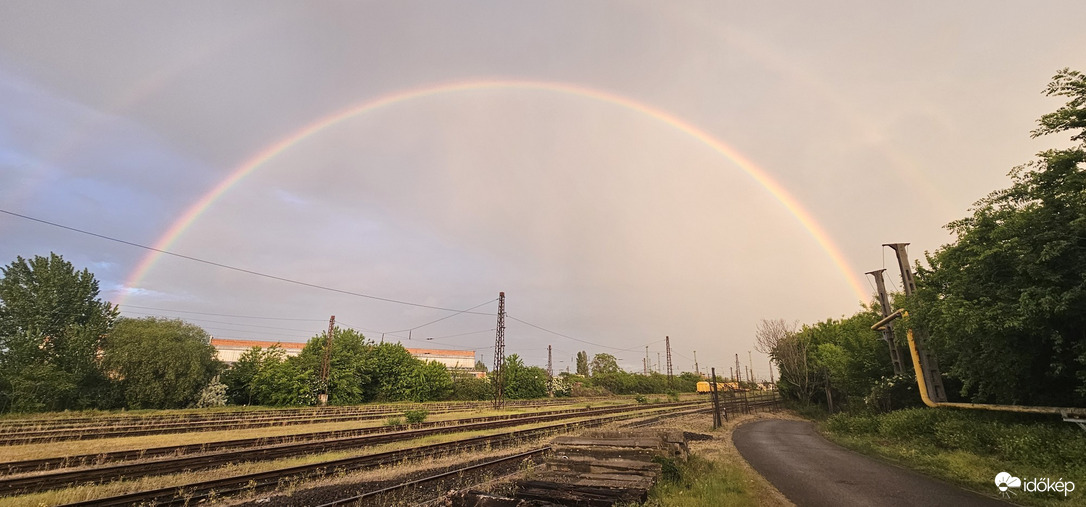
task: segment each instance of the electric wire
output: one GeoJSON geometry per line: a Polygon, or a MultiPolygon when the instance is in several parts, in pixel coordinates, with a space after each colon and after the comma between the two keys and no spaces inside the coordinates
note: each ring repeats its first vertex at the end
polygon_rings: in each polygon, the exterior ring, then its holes
{"type": "MultiPolygon", "coordinates": [[[[167,255],[221,268],[296,285],[369,299],[391,303],[451,312],[466,313],[456,309],[435,306],[382,297],[320,285],[278,276],[185,255],[104,235],[9,211],[0,208],[1,213],[75,232],[167,255]]],[[[480,311],[479,315],[489,315],[480,311]]]]}

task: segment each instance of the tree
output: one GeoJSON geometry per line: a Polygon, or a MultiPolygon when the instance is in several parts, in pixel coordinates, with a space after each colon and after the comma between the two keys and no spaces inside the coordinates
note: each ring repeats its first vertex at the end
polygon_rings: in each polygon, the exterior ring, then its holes
{"type": "Polygon", "coordinates": [[[587,376],[590,374],[589,365],[588,354],[584,351],[579,351],[576,355],[576,372],[578,375],[587,376]]]}
{"type": "MultiPolygon", "coordinates": [[[[371,382],[365,370],[365,361],[373,346],[362,334],[352,329],[343,329],[336,327],[334,331],[332,350],[329,363],[328,385],[329,403],[336,405],[358,404],[364,401],[364,387],[371,382]]],[[[298,367],[308,372],[315,378],[319,379],[327,341],[327,332],[325,331],[309,340],[297,359],[298,367]]]]}
{"type": "Polygon", "coordinates": [[[1086,401],[1086,260],[1086,75],[1066,69],[1059,71],[1045,90],[1046,95],[1070,98],[1064,106],[1038,120],[1041,127],[1032,132],[1033,137],[1079,129],[1070,139],[1081,143],[1070,148],[1043,151],[1032,162],[1011,170],[1012,187],[993,192],[973,205],[972,215],[946,225],[958,239],[925,256],[929,267],[917,266],[917,294],[907,305],[916,319],[932,334],[930,342],[948,374],[963,381],[962,395],[977,401],[1003,403],[1080,405],[1086,401]]]}
{"type": "Polygon", "coordinates": [[[503,367],[505,384],[504,393],[507,399],[525,399],[540,398],[547,395],[547,376],[546,371],[538,367],[529,367],[525,365],[518,355],[514,354],[506,357],[503,367]]]}
{"type": "Polygon", "coordinates": [[[428,361],[424,363],[420,361],[414,373],[414,379],[411,386],[409,397],[412,401],[421,402],[445,400],[453,394],[453,384],[451,376],[447,368],[441,363],[437,361],[428,361]]]}
{"type": "Polygon", "coordinates": [[[488,371],[487,366],[481,360],[477,360],[475,364],[474,372],[475,371],[484,372],[484,373],[488,371]]]}
{"type": "Polygon", "coordinates": [[[79,271],[57,254],[51,253],[49,257],[36,256],[29,260],[19,257],[11,264],[0,269],[4,277],[0,279],[0,411],[21,411],[54,410],[93,407],[110,408],[108,384],[98,367],[97,357],[103,338],[110,330],[118,314],[116,307],[99,299],[99,284],[88,270],[79,271]]]}
{"type": "Polygon", "coordinates": [[[364,390],[366,401],[402,401],[410,398],[414,374],[421,362],[415,358],[399,343],[382,343],[372,347],[365,360],[364,367],[364,372],[372,380],[366,386],[364,390]]]}
{"type": "Polygon", "coordinates": [[[590,364],[592,376],[596,376],[614,373],[621,371],[617,363],[617,360],[612,354],[601,353],[594,356],[590,364]]]}
{"type": "Polygon", "coordinates": [[[311,370],[300,368],[296,360],[287,356],[285,351],[280,346],[272,346],[265,351],[258,371],[253,381],[253,397],[259,405],[285,406],[283,405],[300,406],[311,405],[317,402],[318,388],[316,375],[311,370]]]}
{"type": "Polygon", "coordinates": [[[104,345],[103,368],[117,382],[127,408],[182,408],[194,403],[200,392],[222,369],[222,364],[215,357],[215,349],[210,343],[210,336],[200,327],[178,320],[148,317],[139,319],[121,318],[117,322],[104,345]]]}
{"type": "Polygon", "coordinates": [[[222,381],[227,387],[227,395],[230,402],[239,405],[249,405],[255,402],[254,395],[256,388],[256,379],[270,351],[263,350],[259,347],[255,346],[244,352],[232,366],[222,374],[222,381]]]}

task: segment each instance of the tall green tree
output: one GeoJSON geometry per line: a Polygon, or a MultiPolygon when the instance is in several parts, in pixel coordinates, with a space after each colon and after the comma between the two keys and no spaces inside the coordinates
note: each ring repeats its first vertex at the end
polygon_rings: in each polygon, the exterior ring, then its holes
{"type": "Polygon", "coordinates": [[[267,349],[260,368],[254,380],[254,396],[259,405],[285,406],[305,406],[317,403],[319,391],[318,379],[315,373],[310,369],[300,367],[296,357],[288,357],[286,353],[281,347],[273,346],[267,349]]]}
{"type": "Polygon", "coordinates": [[[589,366],[589,362],[588,355],[586,351],[579,351],[576,355],[576,372],[578,375],[587,376],[590,374],[589,366]]]}
{"type": "Polygon", "coordinates": [[[415,373],[421,362],[415,358],[399,343],[382,343],[372,347],[365,360],[364,371],[372,381],[366,384],[364,391],[366,401],[402,401],[410,399],[412,386],[415,377],[415,373]]]}
{"type": "Polygon", "coordinates": [[[3,276],[0,280],[0,411],[29,411],[71,409],[95,407],[107,408],[111,404],[107,382],[97,365],[97,355],[103,339],[110,330],[118,314],[116,307],[99,299],[99,283],[88,270],[78,271],[59,255],[52,253],[47,257],[37,256],[31,259],[19,258],[1,269],[3,276]]]}
{"type": "Polygon", "coordinates": [[[1043,151],[1031,162],[1011,171],[1012,186],[993,192],[976,203],[970,216],[946,225],[958,239],[927,256],[928,267],[917,267],[918,294],[909,304],[915,318],[929,330],[945,372],[963,380],[962,394],[976,401],[1046,405],[1084,405],[1086,396],[1086,188],[1086,75],[1066,69],[1056,74],[1044,93],[1069,99],[1058,111],[1043,116],[1032,136],[1070,132],[1077,146],[1043,151]]]}
{"type": "Polygon", "coordinates": [[[596,376],[615,373],[621,371],[617,363],[617,359],[613,355],[604,353],[594,355],[590,365],[592,376],[596,376]]]}
{"type": "MultiPolygon", "coordinates": [[[[364,388],[371,380],[365,369],[366,358],[374,346],[367,342],[364,335],[352,329],[343,329],[336,327],[333,334],[333,342],[329,365],[328,391],[329,395],[329,403],[336,405],[358,404],[364,401],[364,388]]],[[[310,372],[314,377],[319,379],[327,340],[327,332],[325,331],[309,340],[296,360],[300,368],[310,372]]]]}
{"type": "Polygon", "coordinates": [[[208,333],[198,326],[178,320],[147,317],[138,319],[128,318],[119,319],[105,342],[102,367],[117,383],[127,407],[132,409],[153,408],[182,408],[194,404],[201,390],[224,368],[215,356],[216,352],[210,341],[208,333]]]}
{"type": "Polygon", "coordinates": [[[414,378],[409,391],[409,398],[413,401],[420,402],[447,400],[453,394],[453,381],[448,369],[441,363],[437,361],[420,362],[414,373],[414,378]]]}
{"type": "Polygon", "coordinates": [[[525,399],[540,398],[547,395],[547,374],[543,368],[526,366],[516,353],[506,357],[503,367],[504,373],[504,394],[509,399],[525,399]]]}

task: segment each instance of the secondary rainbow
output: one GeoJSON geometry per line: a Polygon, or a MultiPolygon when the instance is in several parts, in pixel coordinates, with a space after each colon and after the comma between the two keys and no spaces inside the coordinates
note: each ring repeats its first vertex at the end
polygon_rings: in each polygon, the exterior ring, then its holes
{"type": "MultiPolygon", "coordinates": [[[[858,276],[826,232],[808,211],[784,188],[770,177],[767,173],[737,151],[698,128],[663,110],[611,93],[561,82],[506,80],[475,80],[452,82],[395,92],[351,106],[318,119],[260,151],[235,169],[229,175],[187,209],[153,245],[154,249],[167,251],[210,206],[233,186],[277,156],[306,139],[345,120],[385,107],[421,98],[460,92],[487,90],[521,90],[557,93],[592,99],[641,113],[693,137],[732,162],[764,188],[794,216],[827,254],[862,301],[867,299],[867,294],[858,276]]],[[[152,250],[140,262],[127,279],[125,287],[136,287],[162,254],[152,250]]]]}

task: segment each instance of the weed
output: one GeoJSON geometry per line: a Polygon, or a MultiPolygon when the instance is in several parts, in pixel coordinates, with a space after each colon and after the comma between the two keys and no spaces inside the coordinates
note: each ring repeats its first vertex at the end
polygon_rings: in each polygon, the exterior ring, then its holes
{"type": "Polygon", "coordinates": [[[648,400],[645,396],[641,394],[638,394],[634,396],[635,401],[639,404],[647,404],[648,400]]]}
{"type": "Polygon", "coordinates": [[[408,410],[404,411],[404,416],[408,424],[415,424],[424,422],[429,414],[426,409],[417,409],[415,410],[408,410]]]}
{"type": "Polygon", "coordinates": [[[400,426],[404,425],[404,419],[398,416],[392,416],[387,419],[385,423],[386,426],[393,427],[400,426]]]}

